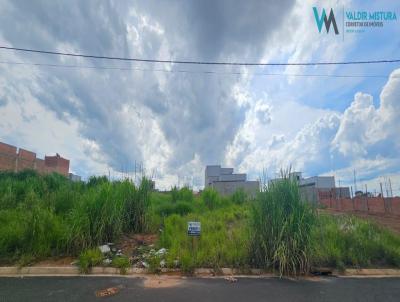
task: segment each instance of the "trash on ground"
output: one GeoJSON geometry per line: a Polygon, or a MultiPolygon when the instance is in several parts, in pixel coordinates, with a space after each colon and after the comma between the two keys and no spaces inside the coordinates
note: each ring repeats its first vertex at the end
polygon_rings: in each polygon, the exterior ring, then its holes
{"type": "Polygon", "coordinates": [[[142,260],[141,265],[143,268],[148,268],[149,266],[149,264],[147,262],[143,261],[142,260]]]}
{"type": "Polygon", "coordinates": [[[160,266],[161,268],[165,268],[166,266],[166,262],[164,259],[160,261],[160,266]]]}
{"type": "Polygon", "coordinates": [[[166,254],[167,253],[167,249],[166,248],[162,248],[158,250],[155,254],[161,256],[166,254]]]}
{"type": "Polygon", "coordinates": [[[97,296],[95,297],[105,297],[114,295],[118,293],[119,292],[119,288],[115,287],[111,287],[103,290],[96,291],[95,295],[97,296]]]}
{"type": "Polygon", "coordinates": [[[230,277],[227,277],[224,279],[232,283],[239,281],[238,280],[232,276],[228,276],[230,277]]]}
{"type": "Polygon", "coordinates": [[[109,245],[106,244],[104,245],[99,246],[100,251],[104,254],[109,253],[111,250],[109,245]]]}

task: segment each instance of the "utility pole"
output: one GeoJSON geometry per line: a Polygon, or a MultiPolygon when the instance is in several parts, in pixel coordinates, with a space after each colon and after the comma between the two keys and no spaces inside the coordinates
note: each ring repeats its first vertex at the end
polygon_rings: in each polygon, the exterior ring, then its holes
{"type": "Polygon", "coordinates": [[[389,188],[391,193],[391,197],[393,197],[392,185],[391,184],[391,180],[389,177],[389,188]]]}
{"type": "Polygon", "coordinates": [[[385,185],[386,195],[387,193],[386,197],[389,197],[389,192],[387,183],[387,179],[385,176],[385,185]]]}
{"type": "Polygon", "coordinates": [[[354,168],[353,172],[354,180],[354,188],[355,192],[357,192],[357,188],[356,177],[356,172],[354,168]]]}
{"type": "Polygon", "coordinates": [[[382,182],[380,182],[380,183],[381,197],[384,198],[383,193],[382,182]]]}

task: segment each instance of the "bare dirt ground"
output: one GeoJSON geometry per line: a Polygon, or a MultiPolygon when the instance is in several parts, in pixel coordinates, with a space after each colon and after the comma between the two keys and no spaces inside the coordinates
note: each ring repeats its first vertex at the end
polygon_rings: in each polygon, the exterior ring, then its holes
{"type": "Polygon", "coordinates": [[[72,264],[76,259],[72,257],[68,256],[69,257],[63,257],[51,258],[35,263],[35,266],[42,266],[46,267],[51,266],[68,266],[72,264]]]}
{"type": "Polygon", "coordinates": [[[162,288],[175,287],[181,285],[184,281],[185,280],[180,277],[162,276],[158,276],[154,275],[156,276],[150,276],[145,278],[143,282],[143,286],[146,288],[162,288]]]}
{"type": "MultiPolygon", "coordinates": [[[[131,256],[138,247],[143,246],[151,246],[157,241],[158,237],[156,234],[124,234],[120,239],[120,240],[116,242],[116,247],[122,250],[123,255],[131,256]]],[[[34,263],[35,266],[44,266],[42,267],[51,266],[68,266],[76,262],[78,260],[73,257],[68,256],[66,257],[58,257],[46,259],[38,262],[34,263]]]]}
{"type": "Polygon", "coordinates": [[[132,255],[133,252],[140,246],[149,246],[153,245],[157,241],[158,237],[156,234],[124,234],[118,242],[116,242],[116,246],[120,249],[121,249],[123,254],[128,256],[128,257],[132,255]]]}
{"type": "Polygon", "coordinates": [[[323,210],[318,210],[322,213],[328,213],[334,215],[344,215],[349,214],[365,219],[372,221],[397,233],[400,234],[400,218],[398,217],[391,216],[387,216],[376,214],[370,214],[359,212],[341,212],[333,210],[327,209],[321,209],[323,210]]]}

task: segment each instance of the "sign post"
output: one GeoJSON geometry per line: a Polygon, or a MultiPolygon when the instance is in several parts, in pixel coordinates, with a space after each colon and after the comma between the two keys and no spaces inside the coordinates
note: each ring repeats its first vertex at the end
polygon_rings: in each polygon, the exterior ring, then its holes
{"type": "Polygon", "coordinates": [[[193,236],[196,237],[200,236],[201,230],[201,223],[199,222],[188,222],[188,229],[187,231],[189,236],[193,236]]]}
{"type": "Polygon", "coordinates": [[[190,236],[192,238],[191,243],[191,247],[193,255],[194,257],[195,249],[195,238],[196,238],[200,237],[201,231],[201,223],[199,222],[195,222],[191,221],[193,222],[188,222],[188,227],[187,232],[189,237],[190,236]]]}

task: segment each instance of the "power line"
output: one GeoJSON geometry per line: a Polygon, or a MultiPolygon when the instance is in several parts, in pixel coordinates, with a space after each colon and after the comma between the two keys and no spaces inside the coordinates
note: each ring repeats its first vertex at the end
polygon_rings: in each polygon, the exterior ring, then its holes
{"type": "MultiPolygon", "coordinates": [[[[252,73],[238,72],[208,71],[197,70],[167,69],[156,69],[136,68],[120,67],[100,66],[78,65],[51,64],[49,63],[21,62],[4,61],[0,61],[0,64],[12,65],[16,65],[37,66],[58,68],[77,69],[93,69],[108,70],[131,71],[156,72],[175,73],[203,74],[228,75],[241,75],[264,76],[278,76],[301,77],[324,77],[347,78],[388,78],[390,75],[364,75],[360,74],[356,75],[342,74],[304,74],[282,73],[252,73]]],[[[397,76],[391,76],[397,78],[397,76]]]]}
{"type": "Polygon", "coordinates": [[[119,57],[103,56],[82,54],[62,52],[40,50],[24,48],[9,47],[5,46],[0,46],[0,49],[20,51],[25,52],[45,54],[87,58],[112,60],[127,61],[154,63],[184,64],[203,65],[219,65],[242,66],[306,66],[329,65],[344,65],[367,64],[394,63],[400,62],[400,59],[382,60],[352,61],[334,62],[325,62],[291,63],[266,63],[244,62],[226,62],[204,61],[195,61],[173,60],[144,59],[136,58],[119,57]]]}

